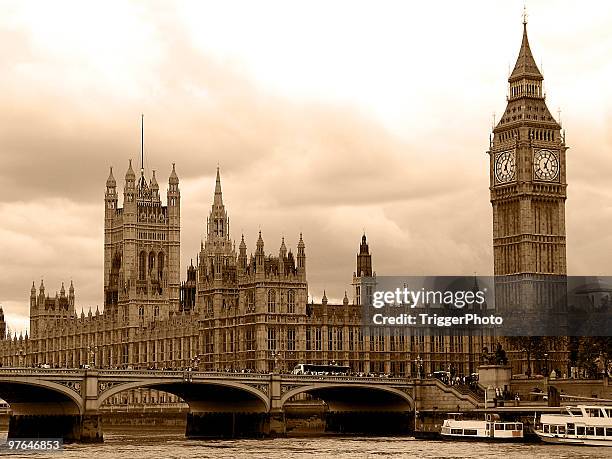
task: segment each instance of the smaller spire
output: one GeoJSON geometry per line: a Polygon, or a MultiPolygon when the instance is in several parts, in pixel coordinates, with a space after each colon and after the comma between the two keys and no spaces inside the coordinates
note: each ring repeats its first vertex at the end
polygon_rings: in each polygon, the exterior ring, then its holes
{"type": "Polygon", "coordinates": [[[133,160],[129,159],[129,166],[125,176],[126,180],[126,181],[130,179],[133,180],[135,179],[135,175],[134,171],[132,167],[132,161],[133,160]]]}
{"type": "Polygon", "coordinates": [[[159,190],[159,186],[157,181],[156,178],[156,172],[154,169],[152,172],[152,177],[150,182],[151,184],[151,189],[155,190],[159,190]]]}
{"type": "Polygon", "coordinates": [[[116,181],[113,175],[112,166],[110,168],[109,176],[106,182],[106,186],[109,188],[115,188],[116,186],[116,181]]]}
{"type": "Polygon", "coordinates": [[[259,252],[263,252],[264,247],[264,243],[261,232],[260,230],[259,233],[258,239],[256,244],[258,253],[259,252]]]}
{"type": "Polygon", "coordinates": [[[280,248],[280,253],[284,255],[285,253],[286,255],[287,250],[284,239],[284,237],[282,237],[282,240],[280,248]]]}
{"type": "Polygon", "coordinates": [[[215,191],[213,205],[223,205],[222,194],[221,182],[220,175],[220,169],[218,165],[217,167],[216,174],[216,178],[215,191]]]}
{"type": "Polygon", "coordinates": [[[179,183],[179,179],[176,173],[175,167],[175,163],[172,163],[172,170],[171,174],[169,178],[169,184],[173,185],[174,184],[178,185],[179,183]]]}
{"type": "Polygon", "coordinates": [[[37,293],[36,292],[35,284],[33,280],[31,290],[32,295],[33,294],[37,293]]]}
{"type": "Polygon", "coordinates": [[[349,300],[347,295],[347,291],[345,289],[343,301],[343,305],[345,305],[345,306],[349,304],[349,300]]]}
{"type": "Polygon", "coordinates": [[[65,291],[64,282],[61,283],[60,296],[65,296],[65,291]]]}
{"type": "Polygon", "coordinates": [[[242,249],[246,250],[246,244],[244,238],[244,234],[242,234],[241,239],[241,241],[239,247],[242,251],[242,249]]]}
{"type": "Polygon", "coordinates": [[[324,289],[322,300],[322,304],[327,304],[328,302],[328,298],[326,296],[326,292],[324,289]]]}
{"type": "Polygon", "coordinates": [[[73,282],[71,279],[70,284],[69,291],[70,293],[74,293],[74,287],[73,282]]]}
{"type": "Polygon", "coordinates": [[[305,245],[303,239],[302,234],[300,231],[300,236],[298,244],[298,248],[305,248],[305,245]]]}

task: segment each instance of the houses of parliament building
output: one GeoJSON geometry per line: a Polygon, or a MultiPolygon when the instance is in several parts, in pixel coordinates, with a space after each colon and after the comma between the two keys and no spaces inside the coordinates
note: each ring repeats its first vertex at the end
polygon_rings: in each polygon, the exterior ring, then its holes
{"type": "Polygon", "coordinates": [[[324,293],[321,303],[308,302],[306,246],[300,233],[295,252],[281,238],[277,256],[266,253],[262,233],[257,236],[255,253],[248,255],[244,235],[237,247],[230,237],[230,220],[223,201],[220,173],[217,169],[213,201],[206,225],[206,236],[197,255],[197,264],[187,266],[185,282],[180,283],[180,198],[179,180],[173,165],[169,179],[166,205],[162,205],[155,172],[148,181],[142,168],[138,181],[130,163],[124,179],[123,208],[118,205],[117,183],[111,171],[106,183],[105,203],[104,284],[104,310],[77,314],[74,287],[71,281],[67,295],[64,285],[54,297],[49,296],[42,281],[38,289],[33,283],[30,295],[30,334],[1,340],[0,357],[2,365],[31,365],[47,364],[53,367],[78,367],[82,365],[110,368],[181,368],[197,366],[201,370],[249,370],[267,372],[274,370],[289,371],[298,363],[336,363],[350,366],[354,371],[409,375],[414,373],[417,359],[428,369],[445,368],[451,364],[468,372],[476,368],[483,341],[475,340],[446,342],[445,337],[413,336],[403,332],[393,335],[364,333],[361,318],[361,295],[371,295],[374,273],[366,235],[362,237],[352,281],[352,300],[345,294],[342,304],[331,304],[324,293]]]}
{"type": "MultiPolygon", "coordinates": [[[[197,367],[201,370],[289,371],[298,363],[335,363],[350,366],[353,371],[413,376],[421,365],[425,373],[454,366],[458,374],[469,374],[477,369],[483,347],[492,347],[492,337],[421,334],[401,328],[378,334],[362,326],[362,299],[372,294],[373,264],[365,234],[360,241],[350,298],[346,292],[340,305],[329,302],[324,292],[321,303],[309,301],[306,245],[300,233],[294,251],[284,239],[266,246],[261,231],[257,236],[254,253],[248,254],[246,237],[242,236],[237,248],[231,237],[229,216],[223,198],[220,174],[218,168],[211,209],[206,222],[206,235],[193,262],[187,267],[185,280],[181,282],[180,238],[181,196],[178,176],[173,165],[163,206],[155,171],[148,180],[142,167],[137,177],[130,163],[124,178],[122,208],[112,168],[106,183],[104,201],[104,309],[78,313],[74,285],[50,297],[43,282],[30,288],[30,335],[9,336],[0,310],[0,364],[7,366],[47,364],[54,367],[152,368],[197,367]]],[[[506,111],[493,132],[489,152],[491,202],[493,207],[494,267],[496,274],[519,286],[516,301],[526,301],[538,279],[565,273],[565,143],[558,124],[547,110],[541,75],[530,51],[525,23],[519,57],[509,80],[506,111]]]]}

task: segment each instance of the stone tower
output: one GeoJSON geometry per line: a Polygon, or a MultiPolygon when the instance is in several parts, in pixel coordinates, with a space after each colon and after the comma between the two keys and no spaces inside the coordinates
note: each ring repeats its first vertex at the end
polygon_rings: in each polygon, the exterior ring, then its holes
{"type": "Polygon", "coordinates": [[[375,275],[372,270],[372,258],[369,251],[369,247],[365,233],[364,233],[361,240],[360,249],[357,255],[356,270],[353,274],[353,292],[354,304],[367,305],[371,304],[372,295],[376,284],[375,275]]]}
{"type": "Polygon", "coordinates": [[[235,301],[234,296],[237,279],[236,252],[230,236],[229,225],[229,218],[223,202],[220,173],[217,167],[215,188],[212,206],[207,220],[206,233],[206,239],[203,243],[198,257],[197,302],[198,310],[207,315],[217,315],[229,304],[235,301]]]}
{"type": "Polygon", "coordinates": [[[180,289],[180,198],[179,181],[174,164],[169,179],[166,207],[162,204],[155,172],[148,183],[145,177],[145,171],[141,164],[140,176],[137,183],[131,160],[125,177],[123,208],[119,207],[115,180],[111,170],[106,184],[105,203],[104,294],[105,312],[132,327],[150,321],[168,317],[170,311],[179,311],[180,289]]]}
{"type": "Polygon", "coordinates": [[[76,317],[75,304],[75,292],[73,283],[71,281],[67,297],[64,285],[62,282],[59,294],[57,292],[53,298],[45,294],[45,289],[44,282],[41,280],[38,294],[33,281],[30,293],[30,336],[35,339],[46,329],[53,329],[56,325],[57,319],[64,319],[76,317]]]}
{"type": "Polygon", "coordinates": [[[493,213],[494,273],[496,277],[496,305],[502,309],[541,311],[545,308],[558,307],[565,293],[566,257],[565,205],[566,195],[566,145],[560,124],[554,119],[546,105],[543,78],[532,55],[527,34],[527,23],[524,19],[522,42],[516,64],[508,80],[507,108],[494,129],[488,153],[490,158],[490,197],[493,213]]]}

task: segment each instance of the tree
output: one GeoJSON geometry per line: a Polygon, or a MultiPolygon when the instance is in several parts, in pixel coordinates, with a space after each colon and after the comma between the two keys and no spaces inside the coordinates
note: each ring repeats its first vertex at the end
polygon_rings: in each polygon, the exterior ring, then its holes
{"type": "Polygon", "coordinates": [[[516,336],[507,338],[510,347],[517,350],[521,350],[526,353],[527,361],[527,369],[526,373],[529,377],[532,373],[531,362],[531,357],[541,358],[547,349],[546,337],[538,336],[516,336]]]}

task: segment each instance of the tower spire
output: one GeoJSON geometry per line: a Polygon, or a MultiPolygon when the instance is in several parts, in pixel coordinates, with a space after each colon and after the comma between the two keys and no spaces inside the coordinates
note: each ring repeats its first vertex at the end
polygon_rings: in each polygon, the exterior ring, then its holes
{"type": "Polygon", "coordinates": [[[214,199],[214,205],[221,205],[223,204],[222,197],[222,192],[220,174],[220,169],[217,165],[216,178],[215,192],[214,199]]]}
{"type": "Polygon", "coordinates": [[[520,51],[514,69],[509,78],[510,83],[524,78],[528,78],[534,80],[543,80],[543,77],[534,59],[529,43],[527,31],[527,15],[526,10],[524,10],[523,17],[523,36],[520,51]]]}
{"type": "Polygon", "coordinates": [[[144,114],[141,114],[141,173],[144,174],[144,114]]]}

